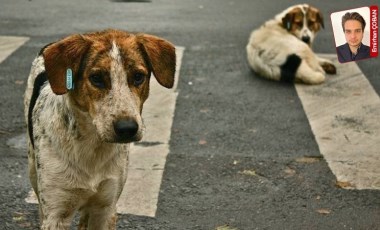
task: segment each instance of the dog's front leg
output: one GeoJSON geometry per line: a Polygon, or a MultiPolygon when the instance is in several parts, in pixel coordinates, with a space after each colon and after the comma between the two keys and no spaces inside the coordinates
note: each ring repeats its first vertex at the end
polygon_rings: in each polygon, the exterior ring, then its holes
{"type": "Polygon", "coordinates": [[[70,226],[76,210],[80,204],[80,199],[77,192],[63,189],[59,188],[52,188],[49,186],[43,186],[40,190],[40,201],[42,225],[41,228],[43,230],[66,230],[70,229],[70,226]]]}
{"type": "Polygon", "coordinates": [[[88,220],[88,230],[114,230],[116,229],[117,215],[114,207],[100,207],[95,210],[94,209],[92,210],[88,220]]]}
{"type": "Polygon", "coordinates": [[[65,223],[61,222],[49,221],[43,221],[43,223],[41,227],[41,230],[66,230],[70,229],[70,224],[65,223]]]}
{"type": "Polygon", "coordinates": [[[116,204],[118,197],[119,186],[123,186],[122,185],[119,180],[109,179],[104,181],[99,185],[97,194],[96,194],[90,198],[87,204],[82,212],[82,215],[88,213],[88,230],[112,230],[116,229],[117,214],[116,211],[116,204]]]}
{"type": "Polygon", "coordinates": [[[44,230],[69,230],[70,228],[71,222],[73,217],[72,216],[68,217],[64,217],[65,214],[62,214],[62,216],[56,215],[58,214],[53,211],[53,214],[49,213],[44,213],[42,217],[42,224],[41,229],[44,230]]]}

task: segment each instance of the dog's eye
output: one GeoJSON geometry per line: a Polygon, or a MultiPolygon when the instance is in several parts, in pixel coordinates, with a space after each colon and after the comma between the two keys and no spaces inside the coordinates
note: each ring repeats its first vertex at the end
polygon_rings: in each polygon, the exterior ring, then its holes
{"type": "Polygon", "coordinates": [[[103,76],[99,74],[93,74],[92,76],[91,74],[89,78],[92,85],[98,88],[103,89],[106,87],[105,84],[103,76]]]}
{"type": "Polygon", "coordinates": [[[145,75],[142,73],[135,73],[133,78],[133,82],[134,86],[138,86],[142,84],[143,83],[145,79],[145,75]]]}

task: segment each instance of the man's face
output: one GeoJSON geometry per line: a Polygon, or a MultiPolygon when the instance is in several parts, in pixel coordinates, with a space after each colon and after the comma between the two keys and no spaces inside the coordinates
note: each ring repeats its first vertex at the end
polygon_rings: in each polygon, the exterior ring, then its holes
{"type": "Polygon", "coordinates": [[[363,38],[363,33],[362,26],[360,22],[356,20],[349,20],[345,22],[344,26],[345,36],[347,43],[351,46],[358,46],[361,42],[363,38]]]}

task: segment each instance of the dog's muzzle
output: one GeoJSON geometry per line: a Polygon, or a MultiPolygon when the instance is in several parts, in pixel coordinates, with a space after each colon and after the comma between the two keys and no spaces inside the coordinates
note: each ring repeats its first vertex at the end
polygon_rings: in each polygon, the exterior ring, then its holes
{"type": "Polygon", "coordinates": [[[130,119],[120,119],[120,120],[115,121],[113,125],[116,136],[116,142],[123,142],[121,143],[136,141],[138,140],[137,135],[137,134],[139,127],[138,123],[134,120],[130,119]]]}
{"type": "Polygon", "coordinates": [[[308,36],[303,36],[302,35],[301,40],[307,44],[310,44],[310,37],[308,36]]]}

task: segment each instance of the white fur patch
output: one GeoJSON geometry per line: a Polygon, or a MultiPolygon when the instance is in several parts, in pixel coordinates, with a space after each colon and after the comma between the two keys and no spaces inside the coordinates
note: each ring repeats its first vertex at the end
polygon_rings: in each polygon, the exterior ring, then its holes
{"type": "Polygon", "coordinates": [[[110,56],[116,61],[120,63],[121,61],[120,51],[115,42],[114,40],[112,43],[112,48],[110,52],[110,56]]]}
{"type": "Polygon", "coordinates": [[[109,53],[110,56],[112,60],[111,63],[111,67],[110,71],[111,77],[111,83],[113,87],[113,89],[115,89],[124,85],[127,85],[127,74],[125,69],[124,68],[123,61],[120,52],[119,48],[115,42],[114,40],[112,43],[112,48],[109,53]]]}

